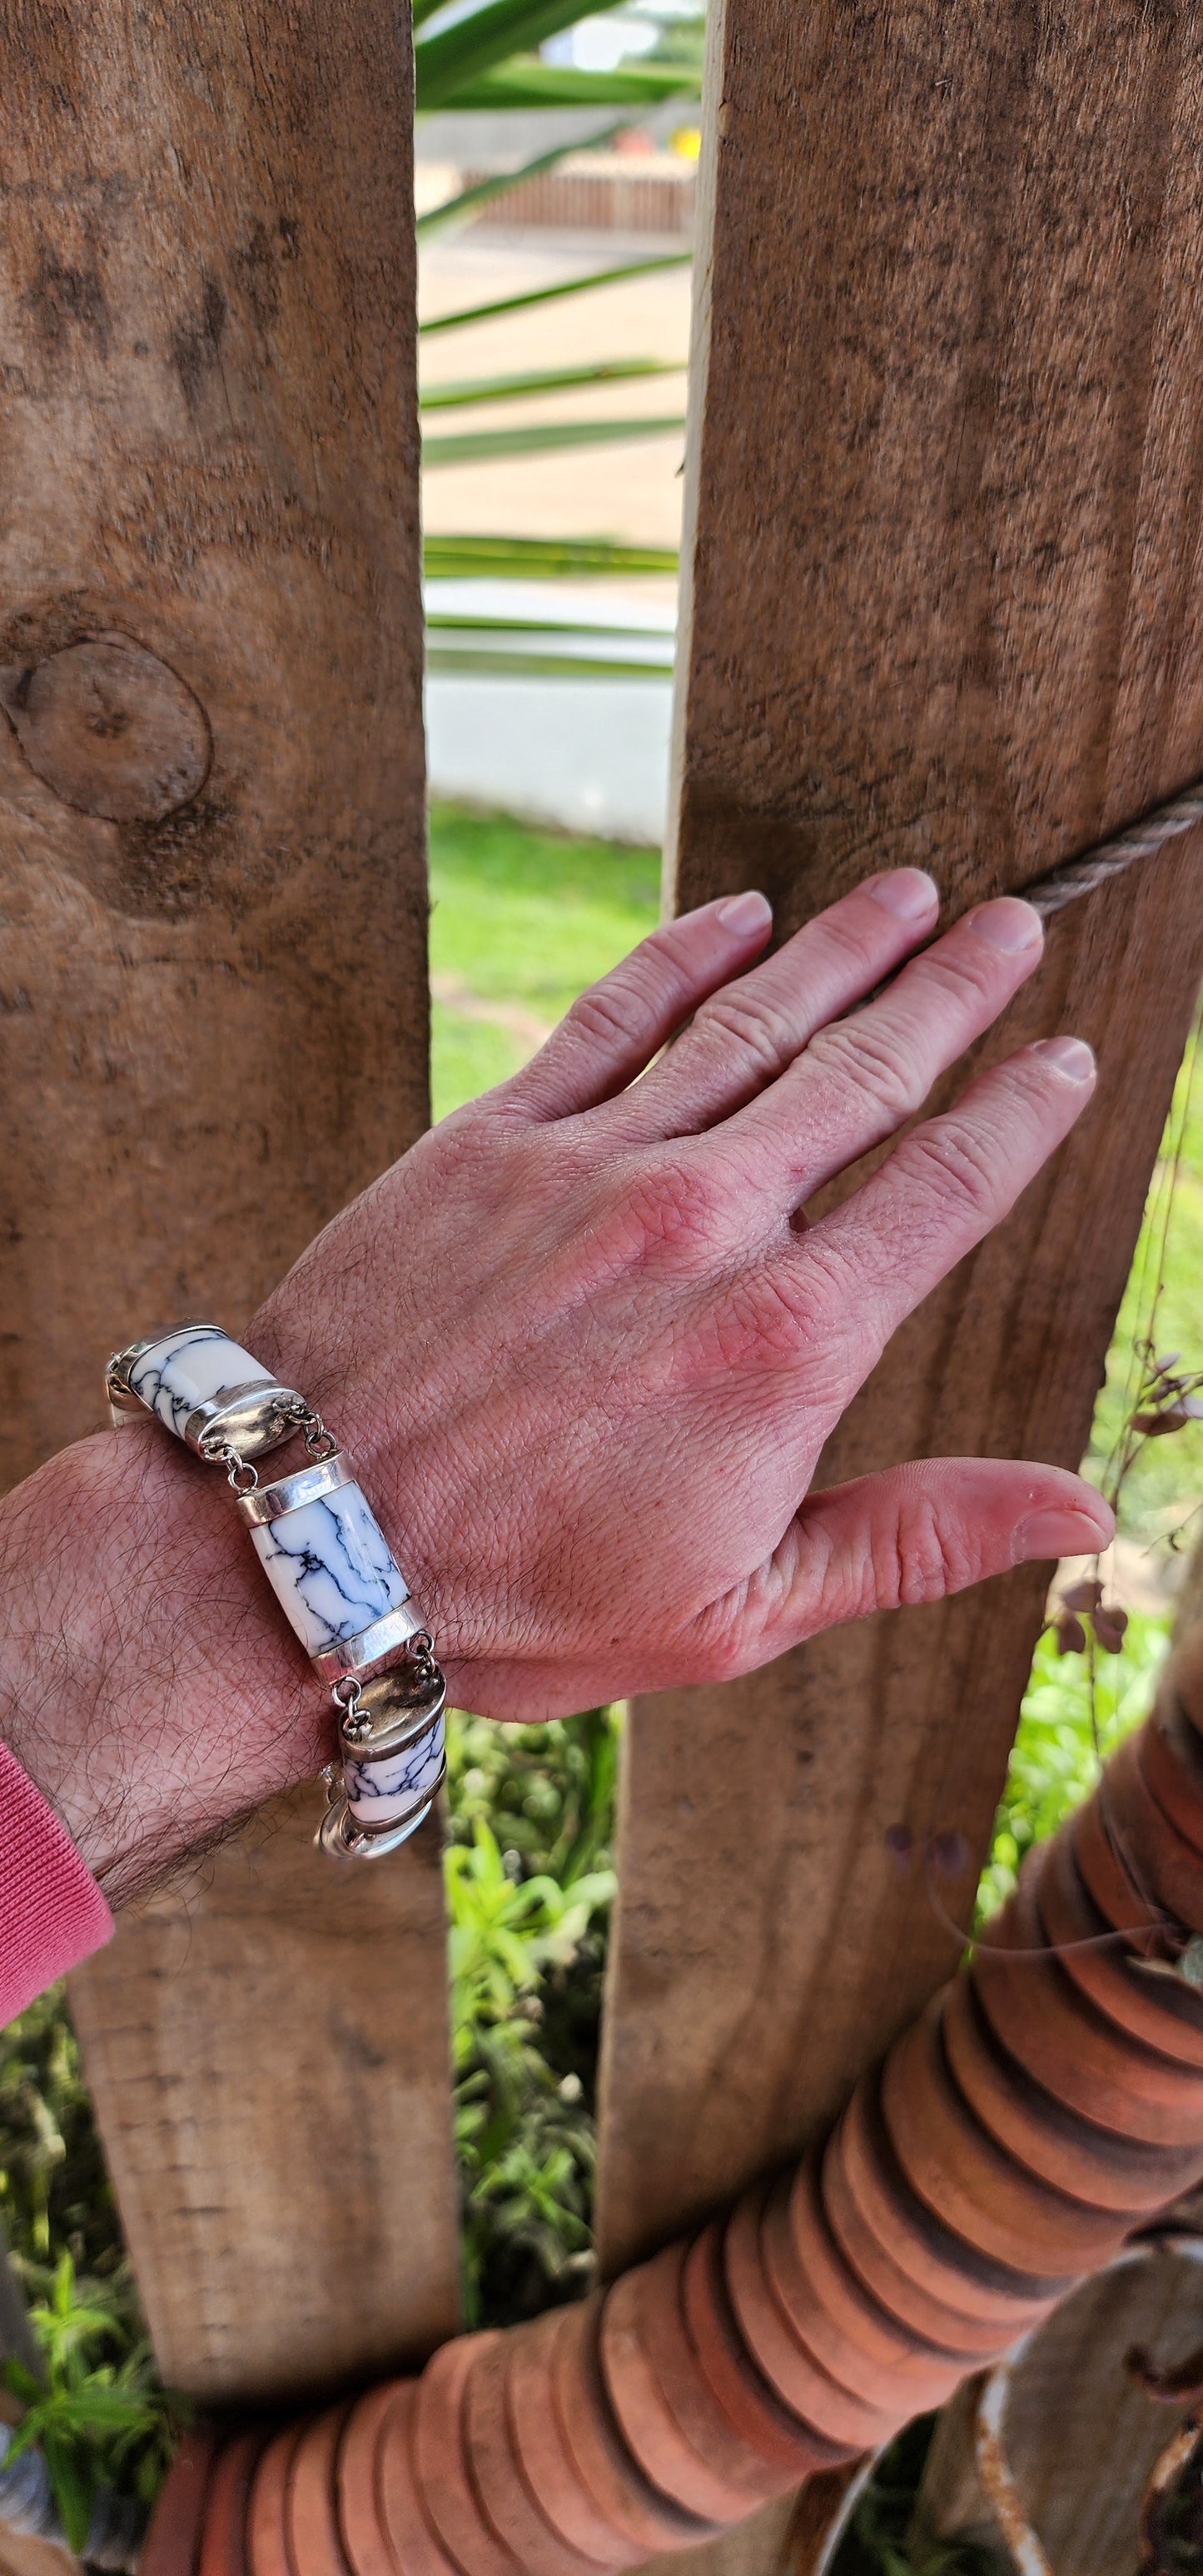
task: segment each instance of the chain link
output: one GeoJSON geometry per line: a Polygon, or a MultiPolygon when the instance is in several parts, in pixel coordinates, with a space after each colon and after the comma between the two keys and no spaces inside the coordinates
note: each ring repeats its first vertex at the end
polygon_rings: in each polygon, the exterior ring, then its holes
{"type": "Polygon", "coordinates": [[[317,1412],[307,1407],[305,1412],[300,1418],[299,1426],[302,1430],[306,1450],[315,1463],[319,1463],[334,1455],[339,1447],[336,1438],[329,1430],[317,1412]]]}
{"type": "Polygon", "coordinates": [[[225,1468],[228,1483],[235,1494],[246,1494],[256,1490],[259,1484],[258,1471],[252,1462],[241,1458],[237,1450],[231,1444],[224,1444],[215,1454],[225,1468]]]}

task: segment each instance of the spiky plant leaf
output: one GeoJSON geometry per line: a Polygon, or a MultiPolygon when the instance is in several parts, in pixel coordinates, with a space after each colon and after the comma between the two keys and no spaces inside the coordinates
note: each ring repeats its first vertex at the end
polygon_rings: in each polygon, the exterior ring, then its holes
{"type": "Polygon", "coordinates": [[[627,263],[478,305],[431,317],[418,324],[420,337],[501,317],[563,297],[578,295],[643,274],[650,274],[689,265],[692,257],[691,251],[684,251],[627,263]]]}
{"type": "Polygon", "coordinates": [[[513,170],[493,174],[475,183],[444,203],[421,214],[416,219],[416,232],[419,240],[425,240],[466,220],[484,204],[510,192],[523,182],[551,170],[572,153],[600,150],[623,129],[623,119],[606,125],[599,133],[581,140],[559,145],[513,170]]]}
{"type": "Polygon", "coordinates": [[[536,424],[521,428],[479,431],[423,439],[422,464],[430,469],[588,446],[627,442],[684,432],[684,415],[585,422],[536,424]]]}
{"type": "Polygon", "coordinates": [[[553,580],[636,575],[677,575],[679,558],[674,549],[638,546],[600,538],[565,539],[537,537],[427,534],[424,541],[424,567],[427,578],[512,578],[553,580]]]}
{"type": "Polygon", "coordinates": [[[442,104],[460,111],[624,106],[646,110],[674,99],[694,101],[700,96],[700,79],[687,68],[637,63],[603,73],[550,64],[533,55],[516,57],[468,81],[442,104]]]}
{"type": "Polygon", "coordinates": [[[646,357],[447,382],[419,389],[419,405],[423,413],[478,404],[536,397],[547,393],[571,391],[592,386],[682,373],[683,362],[664,362],[646,357]]]}
{"type": "MultiPolygon", "coordinates": [[[[573,25],[583,15],[581,0],[485,0],[483,5],[430,35],[419,35],[415,44],[415,100],[418,111],[447,106],[463,89],[516,54],[534,53],[550,37],[573,25]]],[[[619,0],[597,0],[592,15],[615,8],[619,0]]]]}

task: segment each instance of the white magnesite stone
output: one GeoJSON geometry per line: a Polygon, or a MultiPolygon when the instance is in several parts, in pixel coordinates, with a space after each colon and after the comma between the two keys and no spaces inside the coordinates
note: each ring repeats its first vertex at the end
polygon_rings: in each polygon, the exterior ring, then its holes
{"type": "Polygon", "coordinates": [[[311,1657],[355,1636],[408,1599],[408,1588],[359,1484],[351,1482],[272,1521],[253,1526],[249,1535],[288,1619],[311,1657]]]}
{"type": "Polygon", "coordinates": [[[344,1761],[344,1787],[352,1817],[364,1830],[378,1829],[402,1820],[415,1806],[426,1803],[442,1776],[445,1748],[445,1721],[441,1715],[429,1733],[392,1756],[372,1762],[344,1761]]]}
{"type": "Polygon", "coordinates": [[[181,1327],[144,1351],[129,1369],[130,1390],[177,1436],[183,1437],[188,1420],[203,1405],[214,1403],[236,1388],[252,1384],[269,1386],[275,1383],[263,1364],[216,1327],[201,1324],[181,1327]]]}

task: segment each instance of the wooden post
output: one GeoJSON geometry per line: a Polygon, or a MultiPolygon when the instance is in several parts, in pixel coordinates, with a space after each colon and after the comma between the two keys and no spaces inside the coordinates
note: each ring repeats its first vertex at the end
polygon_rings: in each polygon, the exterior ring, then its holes
{"type": "MultiPolygon", "coordinates": [[[[852,9],[842,0],[729,0],[711,30],[689,469],[690,589],[680,671],[673,893],[681,906],[750,883],[772,894],[782,934],[883,863],[931,867],[953,911],[1025,884],[1203,771],[1203,647],[1197,382],[1203,327],[1195,283],[1203,237],[1203,28],[1191,13],[1011,0],[992,13],[950,13],[935,0],[852,9]]],[[[937,1607],[905,1610],[820,1638],[755,1679],[641,1703],[629,1731],[601,2104],[600,2256],[610,2273],[804,2142],[956,1963],[1040,1619],[1047,1571],[1036,1566],[937,1607]]],[[[1084,1033],[1102,1058],[1096,1104],[1008,1222],[898,1336],[822,1459],[823,1484],[918,1453],[1028,1454],[1077,1465],[1198,984],[1203,933],[1198,836],[1055,922],[1044,967],[977,1060],[1059,1027],[1084,1033]]]]}
{"type": "MultiPolygon", "coordinates": [[[[315,1229],[414,1136],[426,1117],[425,889],[408,34],[385,0],[283,0],[204,12],[86,0],[68,13],[4,0],[5,77],[0,97],[0,341],[4,411],[0,560],[0,1438],[9,1481],[100,1418],[99,1377],[108,1349],[179,1314],[209,1311],[236,1328],[315,1229]]],[[[421,1850],[384,1890],[335,1887],[308,1850],[309,1804],[215,1861],[205,1897],[162,1899],[77,1981],[76,2005],[134,2255],[168,2376],[212,2397],[313,2384],[428,2342],[455,2317],[455,2255],[437,1860],[421,1850]],[[416,2009],[404,1965],[418,1941],[431,1996],[416,2009]],[[369,2066],[382,2110],[358,2116],[369,2066]]]]}

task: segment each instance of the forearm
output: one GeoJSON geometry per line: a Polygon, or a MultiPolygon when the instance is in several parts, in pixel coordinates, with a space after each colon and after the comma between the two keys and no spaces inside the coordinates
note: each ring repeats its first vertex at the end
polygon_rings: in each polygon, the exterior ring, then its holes
{"type": "Polygon", "coordinates": [[[317,1769],[326,1756],[326,1711],[300,1652],[278,1618],[233,1512],[225,1483],[149,1424],[94,1435],[62,1452],[0,1504],[0,1597],[6,1607],[0,1653],[0,1736],[64,1823],[113,1905],[276,1791],[317,1769]]]}

